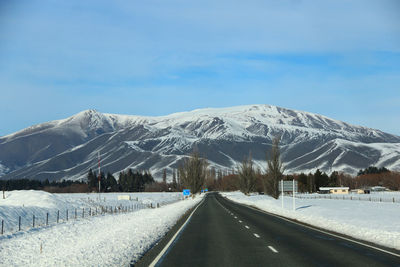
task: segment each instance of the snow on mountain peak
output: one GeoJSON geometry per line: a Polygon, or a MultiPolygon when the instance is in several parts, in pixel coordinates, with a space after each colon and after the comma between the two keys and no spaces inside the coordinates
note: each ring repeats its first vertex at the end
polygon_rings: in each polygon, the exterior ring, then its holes
{"type": "Polygon", "coordinates": [[[271,140],[277,135],[281,136],[282,156],[289,171],[305,171],[317,168],[328,171],[334,168],[350,172],[373,165],[388,166],[399,170],[399,158],[398,147],[400,143],[400,137],[364,127],[355,126],[312,113],[288,109],[270,105],[249,105],[232,107],[199,109],[157,117],[113,114],[103,113],[91,109],[80,112],[66,119],[48,122],[30,127],[0,140],[0,172],[9,177],[24,177],[30,175],[40,178],[48,178],[50,172],[53,179],[64,178],[79,179],[85,176],[88,169],[97,164],[96,152],[101,151],[104,167],[115,173],[126,168],[149,169],[157,175],[165,168],[175,168],[181,159],[196,147],[209,158],[211,165],[220,168],[231,168],[251,151],[256,162],[265,162],[265,154],[270,148],[271,140]],[[25,150],[28,145],[30,150],[25,150]]]}

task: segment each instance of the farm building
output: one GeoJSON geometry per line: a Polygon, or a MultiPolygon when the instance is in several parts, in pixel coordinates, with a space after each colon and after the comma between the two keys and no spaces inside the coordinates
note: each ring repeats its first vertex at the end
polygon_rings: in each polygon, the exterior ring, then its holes
{"type": "Polygon", "coordinates": [[[371,190],[369,189],[355,189],[355,191],[354,189],[355,193],[360,194],[370,194],[371,190]]]}
{"type": "Polygon", "coordinates": [[[319,187],[320,193],[337,194],[348,194],[349,192],[349,187],[319,187]]]}

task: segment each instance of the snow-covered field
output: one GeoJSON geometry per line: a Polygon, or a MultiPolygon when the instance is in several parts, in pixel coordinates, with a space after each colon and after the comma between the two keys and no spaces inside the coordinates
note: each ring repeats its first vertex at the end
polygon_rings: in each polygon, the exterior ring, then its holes
{"type": "Polygon", "coordinates": [[[35,217],[35,227],[46,225],[47,212],[49,225],[57,223],[57,217],[59,217],[59,222],[67,221],[67,209],[69,220],[75,219],[75,211],[77,218],[87,217],[90,212],[99,214],[101,209],[114,210],[119,208],[128,208],[131,210],[136,210],[146,208],[150,205],[154,206],[161,205],[165,205],[179,200],[183,197],[181,193],[103,193],[99,194],[95,193],[69,194],[53,194],[42,191],[28,190],[23,190],[19,191],[13,191],[5,192],[6,199],[0,198],[0,221],[4,219],[4,233],[8,234],[18,231],[19,226],[19,217],[21,217],[21,230],[27,230],[33,227],[33,214],[35,217]],[[130,196],[132,200],[117,200],[120,195],[126,196],[130,196]]]}
{"type": "Polygon", "coordinates": [[[340,200],[359,201],[382,202],[386,202],[399,203],[400,205],[400,192],[391,191],[389,192],[373,192],[370,194],[358,194],[354,193],[341,195],[325,194],[316,194],[318,193],[310,194],[296,194],[297,198],[310,199],[327,199],[340,200]]]}
{"type": "Polygon", "coordinates": [[[5,200],[0,199],[0,220],[9,216],[22,216],[31,223],[31,213],[39,214],[51,210],[63,210],[75,208],[92,208],[100,204],[111,206],[126,205],[133,203],[161,203],[160,208],[151,209],[149,208],[136,210],[134,212],[88,217],[82,219],[65,221],[45,227],[34,228],[28,227],[16,233],[6,233],[0,237],[0,266],[128,266],[129,262],[138,260],[143,253],[169,230],[184,213],[200,201],[202,197],[181,201],[181,193],[131,193],[133,200],[117,200],[117,195],[128,195],[124,193],[101,194],[100,202],[97,194],[51,194],[41,191],[10,191],[5,200]]]}
{"type": "MultiPolygon", "coordinates": [[[[400,250],[400,203],[359,201],[330,199],[296,199],[295,203],[296,210],[293,211],[292,197],[284,197],[283,208],[281,199],[276,200],[266,195],[256,195],[246,196],[239,192],[230,192],[228,193],[222,193],[222,195],[234,201],[245,204],[254,206],[266,211],[303,222],[315,226],[385,246],[400,250]]],[[[398,193],[393,194],[398,197],[398,193]]],[[[369,196],[362,196],[366,198],[369,196]]]]}

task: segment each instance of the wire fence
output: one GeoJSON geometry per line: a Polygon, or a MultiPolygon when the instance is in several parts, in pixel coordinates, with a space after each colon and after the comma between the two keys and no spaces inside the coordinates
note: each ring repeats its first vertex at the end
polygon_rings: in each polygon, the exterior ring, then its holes
{"type": "Polygon", "coordinates": [[[22,231],[26,231],[34,228],[47,227],[61,223],[65,223],[69,221],[87,219],[97,216],[112,215],[133,212],[143,209],[158,208],[162,205],[168,205],[180,201],[180,199],[174,199],[170,201],[163,201],[161,205],[159,202],[141,203],[141,202],[125,206],[121,205],[117,206],[100,205],[95,207],[77,208],[73,208],[62,210],[51,211],[38,214],[26,214],[17,218],[2,219],[0,227],[0,235],[16,233],[22,231]]]}
{"type": "Polygon", "coordinates": [[[300,195],[295,195],[296,198],[303,199],[324,199],[343,200],[347,200],[366,201],[373,202],[400,203],[400,199],[395,197],[374,196],[369,196],[361,195],[363,196],[351,195],[330,195],[332,194],[326,195],[304,195],[298,194],[300,195]]]}

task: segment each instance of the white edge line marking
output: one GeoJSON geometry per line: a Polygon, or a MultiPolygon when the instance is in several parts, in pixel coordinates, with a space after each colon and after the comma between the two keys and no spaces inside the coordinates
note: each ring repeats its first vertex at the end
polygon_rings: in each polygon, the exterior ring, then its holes
{"type": "Polygon", "coordinates": [[[273,252],[275,253],[279,253],[278,252],[274,247],[270,246],[267,247],[273,252]]]}
{"type": "Polygon", "coordinates": [[[178,235],[182,230],[188,222],[194,213],[200,205],[204,202],[204,197],[203,199],[192,212],[185,222],[179,229],[172,238],[158,255],[152,262],[149,266],[150,267],[154,267],[165,253],[167,250],[171,245],[178,235]]]}
{"type": "Polygon", "coordinates": [[[258,234],[254,233],[253,233],[255,237],[260,238],[260,236],[258,234]]]}
{"type": "Polygon", "coordinates": [[[229,201],[231,201],[235,203],[236,204],[264,213],[284,220],[313,230],[338,238],[351,242],[367,247],[386,253],[400,258],[400,254],[398,254],[370,245],[357,241],[344,237],[315,228],[314,228],[310,226],[295,222],[285,218],[285,217],[270,213],[260,209],[256,209],[250,206],[245,205],[234,201],[229,199],[229,201]]]}

